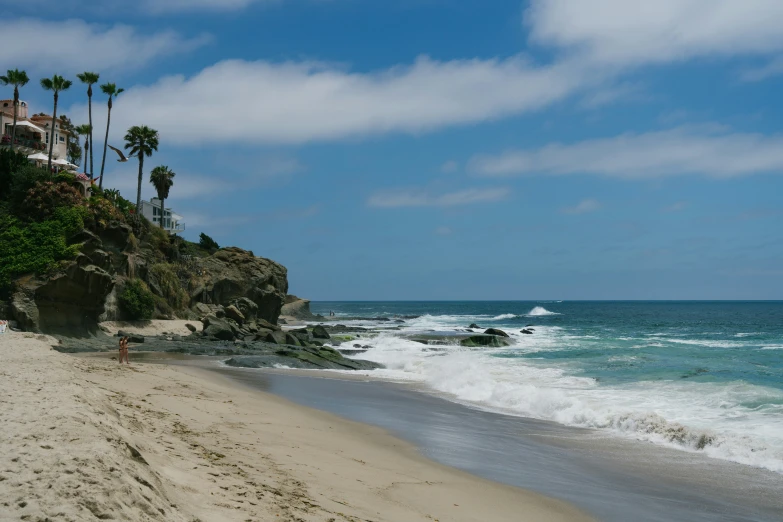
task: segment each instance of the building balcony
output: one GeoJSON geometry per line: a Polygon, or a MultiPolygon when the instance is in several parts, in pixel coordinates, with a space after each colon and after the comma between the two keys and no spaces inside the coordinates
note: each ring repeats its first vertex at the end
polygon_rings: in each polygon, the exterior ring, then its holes
{"type": "MultiPolygon", "coordinates": [[[[30,154],[32,153],[46,150],[46,145],[40,141],[24,137],[17,136],[14,142],[14,147],[24,153],[30,154]]],[[[5,147],[10,147],[12,139],[10,135],[3,135],[0,139],[0,146],[5,147]]]]}

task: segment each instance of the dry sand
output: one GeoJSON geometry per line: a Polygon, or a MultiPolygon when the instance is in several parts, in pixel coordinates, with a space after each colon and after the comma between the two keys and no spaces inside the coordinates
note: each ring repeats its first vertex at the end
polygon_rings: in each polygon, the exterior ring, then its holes
{"type": "Polygon", "coordinates": [[[195,320],[191,321],[185,320],[151,320],[147,321],[111,321],[101,322],[99,325],[102,330],[111,335],[116,335],[120,329],[131,334],[136,334],[146,336],[157,336],[167,333],[184,336],[190,335],[191,331],[185,325],[190,324],[196,328],[196,331],[201,331],[203,328],[201,321],[195,320]]]}
{"type": "Polygon", "coordinates": [[[199,369],[146,364],[121,366],[109,358],[78,358],[54,352],[47,337],[13,332],[0,336],[0,519],[43,521],[112,519],[116,520],[217,521],[438,521],[581,521],[590,519],[567,504],[514,488],[486,481],[424,459],[412,447],[381,430],[293,404],[275,396],[244,388],[215,373],[199,369]]]}

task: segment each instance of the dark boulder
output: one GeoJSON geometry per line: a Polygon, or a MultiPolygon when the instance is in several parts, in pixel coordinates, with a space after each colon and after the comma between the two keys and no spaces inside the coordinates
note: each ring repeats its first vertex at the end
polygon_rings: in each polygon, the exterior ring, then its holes
{"type": "Polygon", "coordinates": [[[504,347],[509,345],[509,342],[505,338],[493,335],[475,335],[461,340],[459,345],[466,347],[504,347]]]}
{"type": "Polygon", "coordinates": [[[235,321],[240,325],[244,323],[246,319],[245,315],[234,305],[230,305],[225,308],[225,313],[226,317],[235,321]]]}
{"type": "Polygon", "coordinates": [[[530,335],[534,333],[534,331],[530,329],[524,329],[520,331],[520,333],[530,335]]]}
{"type": "Polygon", "coordinates": [[[318,325],[313,328],[312,333],[313,337],[317,339],[330,339],[331,337],[325,327],[321,325],[318,325]]]}
{"type": "Polygon", "coordinates": [[[467,328],[474,329],[480,329],[481,327],[476,324],[477,323],[473,323],[467,328]]]}
{"type": "Polygon", "coordinates": [[[310,310],[310,301],[305,299],[301,299],[293,295],[287,295],[285,298],[285,303],[282,307],[280,314],[298,319],[309,320],[315,319],[319,316],[314,315],[310,310]]]}
{"type": "Polygon", "coordinates": [[[484,333],[488,335],[493,335],[503,337],[509,337],[509,335],[505,332],[501,330],[493,328],[488,328],[484,333]]]}
{"type": "Polygon", "coordinates": [[[189,323],[185,324],[185,326],[188,330],[192,332],[196,332],[197,330],[197,328],[193,325],[189,323]]]}
{"type": "Polygon", "coordinates": [[[220,318],[215,315],[209,315],[202,320],[204,328],[201,335],[208,337],[213,337],[220,340],[230,341],[235,339],[238,332],[236,328],[225,318],[220,318]]]}

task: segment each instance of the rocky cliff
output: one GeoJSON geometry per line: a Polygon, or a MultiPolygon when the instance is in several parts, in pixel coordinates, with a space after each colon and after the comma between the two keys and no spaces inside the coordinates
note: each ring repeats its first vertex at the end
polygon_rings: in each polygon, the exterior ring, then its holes
{"type": "Polygon", "coordinates": [[[127,224],[114,223],[96,232],[84,230],[69,239],[69,243],[78,245],[80,252],[75,259],[63,262],[56,269],[44,275],[27,275],[16,279],[10,300],[4,307],[23,330],[74,335],[95,330],[99,321],[109,319],[117,320],[132,319],[118,302],[118,296],[127,281],[134,279],[142,280],[154,296],[155,307],[153,318],[176,318],[201,319],[208,310],[198,305],[229,307],[243,299],[254,307],[253,315],[272,324],[277,322],[288,291],[287,270],[282,265],[238,248],[224,248],[211,254],[194,250],[193,244],[163,236],[160,231],[149,229],[139,240],[127,224]],[[189,247],[188,254],[183,254],[183,246],[189,247]]]}

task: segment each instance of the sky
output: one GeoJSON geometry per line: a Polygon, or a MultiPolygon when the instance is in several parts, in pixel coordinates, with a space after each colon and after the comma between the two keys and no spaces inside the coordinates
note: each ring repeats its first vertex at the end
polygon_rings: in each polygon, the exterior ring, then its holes
{"type": "MultiPolygon", "coordinates": [[[[343,0],[30,0],[16,4],[5,24],[0,70],[24,68],[33,80],[20,93],[34,112],[51,112],[52,98],[37,80],[57,74],[73,79],[87,69],[125,89],[113,107],[109,143],[120,147],[127,127],[145,124],[160,131],[160,150],[145,162],[144,198],[153,197],[147,171],[162,164],[177,172],[168,204],[186,220],[185,239],[196,240],[203,231],[223,245],[235,245],[287,266],[291,293],[315,300],[783,299],[783,42],[783,2],[775,0],[663,0],[631,3],[626,0],[402,0],[387,2],[343,0]]],[[[120,163],[109,149],[105,183],[135,201],[137,163],[120,163]]],[[[87,122],[86,86],[77,82],[60,96],[60,107],[76,124],[87,122]]],[[[105,132],[106,98],[97,92],[93,109],[96,145],[105,132]]],[[[0,97],[11,97],[11,91],[0,87],[0,97]]]]}

